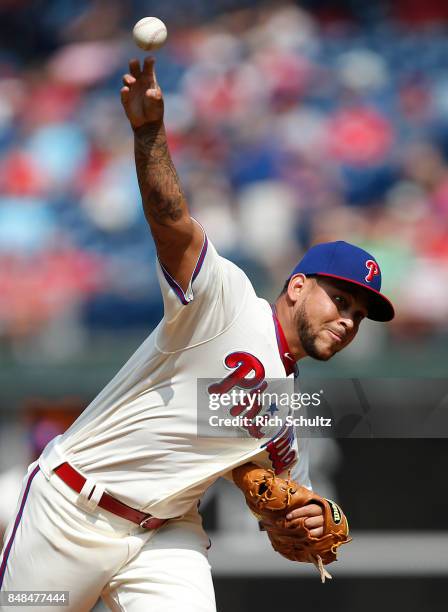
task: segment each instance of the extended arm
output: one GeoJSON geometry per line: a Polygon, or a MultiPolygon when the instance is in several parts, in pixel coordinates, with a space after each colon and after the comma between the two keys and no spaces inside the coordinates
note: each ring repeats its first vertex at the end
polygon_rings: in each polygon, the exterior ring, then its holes
{"type": "Polygon", "coordinates": [[[134,143],[136,170],[145,214],[153,236],[161,263],[185,292],[189,282],[202,246],[203,236],[201,228],[190,216],[187,203],[181,188],[179,180],[169,152],[163,118],[164,113],[162,92],[156,80],[153,58],[147,57],[141,70],[139,60],[131,60],[129,64],[130,74],[124,75],[121,96],[123,106],[134,132],[134,143]]]}

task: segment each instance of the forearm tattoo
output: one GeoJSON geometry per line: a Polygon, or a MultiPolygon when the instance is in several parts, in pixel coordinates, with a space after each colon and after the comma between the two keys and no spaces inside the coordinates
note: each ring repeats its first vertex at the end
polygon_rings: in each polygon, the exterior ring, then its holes
{"type": "Polygon", "coordinates": [[[173,164],[168,148],[166,134],[162,121],[142,126],[134,131],[135,136],[134,143],[135,158],[137,175],[145,214],[148,220],[152,220],[160,224],[167,224],[179,220],[185,211],[186,203],[177,173],[173,164]]]}

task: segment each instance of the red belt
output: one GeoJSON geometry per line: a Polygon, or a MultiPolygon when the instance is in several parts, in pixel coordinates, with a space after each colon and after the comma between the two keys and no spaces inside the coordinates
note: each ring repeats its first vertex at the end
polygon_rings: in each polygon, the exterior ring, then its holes
{"type": "MultiPolygon", "coordinates": [[[[135,509],[125,504],[114,498],[107,493],[103,493],[98,503],[98,506],[112,513],[137,524],[144,529],[156,529],[162,526],[168,519],[160,519],[135,509]]],[[[67,462],[57,467],[54,471],[67,485],[77,492],[80,493],[87,479],[82,475],[67,462]]]]}

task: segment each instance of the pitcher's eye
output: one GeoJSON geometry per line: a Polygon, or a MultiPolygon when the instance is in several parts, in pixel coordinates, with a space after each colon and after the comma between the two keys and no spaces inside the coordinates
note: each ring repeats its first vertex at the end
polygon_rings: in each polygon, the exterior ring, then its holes
{"type": "Polygon", "coordinates": [[[335,299],[334,300],[338,306],[343,307],[347,306],[347,301],[345,297],[341,295],[335,295],[333,299],[335,299]]]}

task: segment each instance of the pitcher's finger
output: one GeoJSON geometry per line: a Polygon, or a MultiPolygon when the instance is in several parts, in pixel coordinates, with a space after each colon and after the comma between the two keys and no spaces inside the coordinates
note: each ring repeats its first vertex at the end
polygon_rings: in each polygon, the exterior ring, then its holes
{"type": "Polygon", "coordinates": [[[155,71],[155,60],[153,56],[148,56],[144,59],[143,70],[143,74],[149,78],[150,88],[155,88],[157,85],[157,81],[155,71]]]}
{"type": "Polygon", "coordinates": [[[320,527],[322,527],[324,523],[323,517],[319,516],[308,518],[305,521],[305,526],[309,529],[320,527]]]}
{"type": "Polygon", "coordinates": [[[151,99],[154,100],[161,100],[162,96],[162,94],[160,88],[156,87],[157,88],[147,89],[145,92],[145,98],[151,99]]]}
{"type": "Polygon", "coordinates": [[[129,88],[127,87],[122,87],[120,91],[120,95],[121,99],[123,105],[126,106],[127,103],[129,98],[129,88]]]}
{"type": "Polygon", "coordinates": [[[132,76],[137,79],[141,74],[140,63],[138,59],[132,58],[129,62],[129,69],[132,76]]]}
{"type": "Polygon", "coordinates": [[[136,82],[136,80],[133,76],[129,74],[125,74],[123,77],[122,82],[123,80],[123,85],[129,87],[136,82]]]}
{"type": "Polygon", "coordinates": [[[316,504],[310,504],[296,509],[287,514],[287,519],[292,519],[301,517],[312,516],[317,516],[322,515],[322,508],[316,504]]]}
{"type": "Polygon", "coordinates": [[[318,528],[310,530],[310,532],[309,532],[312,537],[316,537],[318,538],[322,536],[323,534],[323,528],[321,527],[322,528],[318,528]]]}

